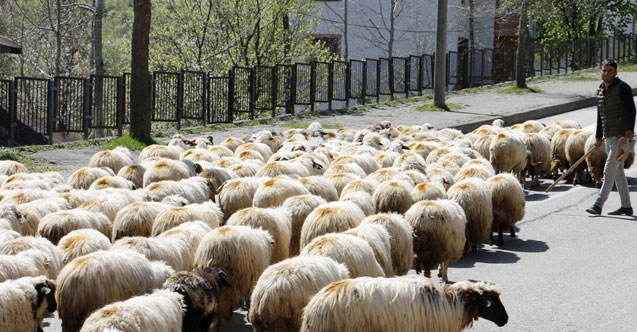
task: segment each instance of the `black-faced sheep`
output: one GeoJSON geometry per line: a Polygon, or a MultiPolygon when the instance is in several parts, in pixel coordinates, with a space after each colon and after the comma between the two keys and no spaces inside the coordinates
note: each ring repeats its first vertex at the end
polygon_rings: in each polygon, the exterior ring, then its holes
{"type": "Polygon", "coordinates": [[[301,230],[300,248],[305,247],[310,241],[318,236],[328,233],[335,232],[341,232],[359,225],[361,221],[365,216],[361,209],[355,204],[351,202],[329,202],[329,203],[321,205],[314,209],[306,218],[301,230]]]}
{"type": "Polygon", "coordinates": [[[317,207],[327,203],[322,197],[314,195],[301,195],[295,196],[286,199],[281,207],[289,213],[291,221],[291,236],[289,253],[290,257],[298,255],[300,248],[300,239],[302,227],[307,216],[317,207]]]}
{"type": "Polygon", "coordinates": [[[447,274],[448,263],[461,259],[466,239],[465,235],[466,217],[461,206],[453,200],[435,200],[433,201],[421,201],[414,204],[405,214],[405,218],[412,227],[414,232],[414,263],[417,273],[424,271],[425,277],[431,277],[430,270],[434,268],[440,264],[439,275],[444,282],[448,281],[447,274]]]}
{"type": "Polygon", "coordinates": [[[305,246],[301,250],[300,256],[314,255],[330,257],[340,263],[345,264],[350,273],[351,277],[355,278],[365,276],[370,276],[374,277],[381,276],[385,276],[382,268],[376,259],[373,249],[367,241],[354,235],[339,233],[329,233],[315,238],[305,246]]]}
{"type": "Polygon", "coordinates": [[[486,181],[492,193],[493,221],[493,229],[498,231],[498,245],[503,245],[503,229],[511,229],[511,236],[515,237],[514,227],[517,222],[523,219],[525,212],[525,201],[523,188],[521,186],[510,173],[502,173],[491,178],[486,181]]]}
{"type": "Polygon", "coordinates": [[[271,264],[273,237],[266,231],[245,226],[224,226],[212,230],[203,238],[197,250],[195,258],[195,268],[215,267],[225,272],[226,276],[232,287],[220,295],[218,312],[219,317],[226,320],[230,318],[233,310],[239,306],[241,302],[248,299],[253,288],[261,274],[271,264]]]}
{"type": "Polygon", "coordinates": [[[499,296],[501,291],[492,285],[464,281],[449,285],[441,285],[427,279],[408,277],[399,278],[366,278],[348,279],[327,285],[310,300],[303,313],[301,332],[311,332],[345,331],[352,332],[385,331],[434,331],[459,332],[471,326],[474,321],[481,317],[502,326],[508,322],[508,316],[499,296]],[[405,318],[405,313],[409,313],[409,320],[405,318]]]}
{"type": "Polygon", "coordinates": [[[57,306],[55,299],[56,286],[54,281],[43,276],[36,277],[26,277],[14,280],[6,281],[0,283],[0,331],[13,332],[25,332],[42,331],[42,322],[45,316],[52,313],[56,310],[57,306]]]}
{"type": "Polygon", "coordinates": [[[301,325],[301,317],[303,309],[313,295],[329,283],[349,278],[349,272],[345,266],[328,257],[314,256],[300,256],[291,258],[268,267],[259,278],[252,293],[251,302],[248,318],[255,331],[260,332],[272,331],[287,332],[298,331],[301,325]]]}
{"type": "Polygon", "coordinates": [[[74,259],[63,268],[57,279],[58,288],[55,297],[58,304],[58,310],[64,332],[73,332],[79,330],[83,323],[90,313],[112,302],[125,300],[131,297],[151,292],[154,288],[159,288],[175,271],[162,262],[151,262],[142,255],[131,250],[109,250],[96,252],[74,259]]]}

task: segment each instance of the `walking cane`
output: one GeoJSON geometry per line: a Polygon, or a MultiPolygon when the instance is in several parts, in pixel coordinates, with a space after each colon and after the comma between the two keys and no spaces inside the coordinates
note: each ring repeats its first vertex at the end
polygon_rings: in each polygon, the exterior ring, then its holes
{"type": "MultiPolygon", "coordinates": [[[[578,160],[566,171],[550,186],[544,191],[547,193],[551,190],[569,174],[580,164],[584,161],[586,157],[590,155],[593,151],[597,149],[597,146],[594,146],[587,152],[578,160]]],[[[602,142],[604,139],[603,137],[602,142]]]]}

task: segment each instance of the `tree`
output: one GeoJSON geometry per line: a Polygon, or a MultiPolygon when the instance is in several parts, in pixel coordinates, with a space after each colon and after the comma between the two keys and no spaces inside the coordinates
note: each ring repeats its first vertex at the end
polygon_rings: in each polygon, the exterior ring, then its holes
{"type": "Polygon", "coordinates": [[[151,0],[134,0],[133,4],[134,8],[134,18],[131,42],[131,99],[130,103],[131,111],[131,122],[130,133],[133,138],[145,142],[151,142],[151,103],[150,86],[149,63],[149,47],[151,20],[151,0]]]}
{"type": "Polygon", "coordinates": [[[394,55],[394,47],[396,40],[404,37],[405,31],[397,29],[396,21],[406,8],[401,0],[389,0],[389,6],[386,6],[387,1],[379,0],[375,5],[373,2],[359,1],[354,3],[359,7],[357,11],[363,15],[366,25],[361,26],[361,31],[360,36],[372,45],[386,52],[389,59],[394,55]]]}
{"type": "Polygon", "coordinates": [[[527,58],[528,60],[527,51],[527,37],[528,35],[527,20],[528,0],[521,0],[521,8],[519,16],[518,37],[518,46],[516,56],[516,83],[518,88],[526,88],[527,58]]]}
{"type": "Polygon", "coordinates": [[[338,22],[329,20],[329,23],[337,29],[342,32],[343,38],[343,51],[342,56],[345,60],[349,60],[349,17],[348,13],[349,9],[349,0],[344,0],[341,7],[338,5],[333,5],[329,2],[325,2],[325,8],[329,11],[330,15],[332,15],[338,18],[338,22]]]}
{"type": "Polygon", "coordinates": [[[446,47],[447,39],[446,41],[447,27],[447,7],[448,5],[447,0],[439,0],[438,3],[437,26],[436,51],[434,74],[434,105],[441,108],[445,108],[446,106],[445,102],[446,84],[446,47]]]}

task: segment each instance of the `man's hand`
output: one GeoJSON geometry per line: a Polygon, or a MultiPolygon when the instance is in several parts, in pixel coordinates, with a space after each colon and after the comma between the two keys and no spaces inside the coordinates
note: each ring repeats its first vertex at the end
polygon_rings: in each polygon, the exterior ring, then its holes
{"type": "Polygon", "coordinates": [[[629,130],[627,130],[625,134],[625,135],[631,142],[634,138],[634,132],[629,130]]]}

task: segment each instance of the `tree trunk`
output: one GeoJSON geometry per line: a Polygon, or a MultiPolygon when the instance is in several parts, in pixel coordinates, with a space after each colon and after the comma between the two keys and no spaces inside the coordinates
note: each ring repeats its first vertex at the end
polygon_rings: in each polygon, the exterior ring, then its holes
{"type": "Polygon", "coordinates": [[[527,55],[526,48],[528,31],[527,28],[527,0],[521,0],[522,6],[520,14],[518,34],[518,45],[516,57],[516,83],[518,88],[526,88],[526,63],[527,55]]]}
{"type": "Polygon", "coordinates": [[[393,56],[393,51],[395,39],[395,19],[396,19],[395,15],[397,4],[397,0],[391,0],[390,17],[389,37],[388,44],[388,57],[390,61],[393,56]]]}
{"type": "Polygon", "coordinates": [[[343,29],[344,47],[344,51],[343,56],[346,61],[349,59],[348,48],[349,50],[348,37],[348,0],[344,0],[344,16],[343,22],[344,26],[343,29]]]}
{"type": "MultiPolygon", "coordinates": [[[[104,7],[104,0],[95,0],[94,2],[95,8],[93,25],[93,30],[94,34],[93,39],[94,61],[94,66],[96,78],[94,87],[95,91],[94,111],[96,123],[100,126],[104,126],[104,119],[102,105],[103,107],[103,80],[102,76],[104,75],[103,51],[102,32],[102,22],[104,7]]],[[[104,128],[97,128],[95,137],[104,137],[104,128]]]]}
{"type": "Polygon", "coordinates": [[[446,48],[447,12],[448,0],[438,0],[436,44],[435,66],[434,71],[434,105],[438,107],[445,107],[446,79],[446,48]]]}
{"type": "Polygon", "coordinates": [[[130,103],[131,111],[131,122],[130,133],[132,137],[140,141],[151,142],[151,104],[149,62],[149,35],[151,20],[151,0],[134,0],[134,18],[131,42],[131,99],[130,103]]]}
{"type": "Polygon", "coordinates": [[[56,4],[57,12],[57,22],[55,30],[56,36],[56,53],[55,72],[55,76],[59,76],[60,74],[61,52],[61,42],[62,44],[61,37],[61,0],[57,0],[56,4]]]}
{"type": "MultiPolygon", "coordinates": [[[[469,55],[468,57],[469,61],[473,61],[473,57],[475,48],[475,36],[474,32],[475,18],[475,11],[474,0],[469,0],[469,37],[468,41],[469,45],[469,55]]],[[[474,86],[474,79],[473,72],[469,72],[469,86],[472,87],[474,86]]],[[[473,69],[470,63],[469,68],[473,69]]]]}

